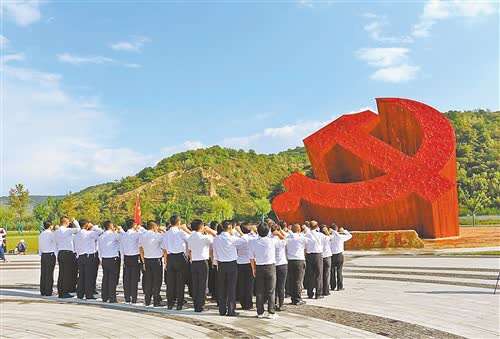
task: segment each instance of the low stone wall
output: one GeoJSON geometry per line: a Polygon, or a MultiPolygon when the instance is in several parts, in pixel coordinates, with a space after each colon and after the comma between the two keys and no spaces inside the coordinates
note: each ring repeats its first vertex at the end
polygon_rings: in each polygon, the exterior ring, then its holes
{"type": "Polygon", "coordinates": [[[401,230],[399,231],[355,231],[351,232],[353,237],[345,243],[345,250],[358,250],[382,248],[424,248],[424,242],[419,237],[417,233],[413,230],[401,230]]]}

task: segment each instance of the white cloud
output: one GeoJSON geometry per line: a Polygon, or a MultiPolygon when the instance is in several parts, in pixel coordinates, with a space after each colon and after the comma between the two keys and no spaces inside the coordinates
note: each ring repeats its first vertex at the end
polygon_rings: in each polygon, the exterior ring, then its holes
{"type": "Polygon", "coordinates": [[[118,51],[126,51],[137,52],[141,51],[141,50],[145,44],[150,42],[152,40],[148,37],[144,36],[133,36],[130,40],[117,42],[110,45],[111,48],[118,51]]]}
{"type": "Polygon", "coordinates": [[[385,67],[400,63],[405,60],[410,49],[398,47],[389,47],[387,48],[364,48],[360,49],[356,52],[356,56],[360,59],[366,62],[372,66],[385,67]]]}
{"type": "Polygon", "coordinates": [[[0,58],[0,63],[7,63],[13,61],[22,61],[26,58],[25,57],[23,53],[12,53],[14,54],[10,54],[2,55],[0,58]]]}
{"type": "Polygon", "coordinates": [[[115,61],[112,59],[107,57],[99,56],[79,56],[68,53],[57,54],[57,58],[60,62],[67,63],[75,65],[88,64],[99,64],[112,63],[115,61]]]}
{"type": "Polygon", "coordinates": [[[413,26],[412,35],[415,37],[426,37],[430,35],[430,30],[439,20],[443,20],[455,17],[472,18],[494,14],[496,12],[495,3],[498,11],[498,4],[494,1],[466,1],[456,0],[450,1],[430,0],[425,3],[423,12],[420,17],[419,21],[413,26]]]}
{"type": "Polygon", "coordinates": [[[376,80],[387,82],[397,83],[404,82],[414,79],[416,75],[419,70],[419,66],[413,66],[405,64],[401,64],[403,65],[387,67],[379,69],[371,75],[371,79],[376,80]]]}
{"type": "Polygon", "coordinates": [[[76,98],[65,91],[60,75],[12,65],[11,61],[22,59],[12,58],[3,62],[2,70],[4,79],[3,98],[3,125],[2,194],[17,183],[22,182],[35,194],[60,194],[69,191],[76,191],[89,185],[117,179],[135,172],[153,162],[153,157],[139,153],[129,148],[115,148],[110,146],[117,128],[116,123],[107,113],[102,110],[96,98],[76,98]]]}
{"type": "Polygon", "coordinates": [[[0,34],[0,48],[4,48],[9,44],[9,40],[4,36],[0,34]]]}
{"type": "Polygon", "coordinates": [[[168,156],[177,153],[189,150],[193,150],[203,148],[206,146],[201,142],[196,140],[188,140],[180,144],[172,146],[163,147],[161,150],[161,154],[164,156],[168,156]]]}
{"type": "Polygon", "coordinates": [[[41,16],[40,9],[40,5],[44,2],[37,0],[18,0],[14,1],[10,0],[5,0],[0,2],[1,9],[9,19],[13,20],[17,25],[22,26],[27,26],[40,20],[41,16]]]}
{"type": "Polygon", "coordinates": [[[391,36],[387,36],[383,34],[384,27],[388,26],[388,22],[386,18],[381,16],[376,15],[371,13],[365,13],[363,16],[366,18],[374,19],[364,26],[364,30],[369,33],[370,37],[374,40],[378,42],[387,43],[409,43],[414,42],[412,38],[408,36],[397,37],[391,36]]]}
{"type": "Polygon", "coordinates": [[[305,7],[310,8],[314,7],[314,1],[312,0],[298,0],[297,3],[298,6],[301,7],[305,7]]]}

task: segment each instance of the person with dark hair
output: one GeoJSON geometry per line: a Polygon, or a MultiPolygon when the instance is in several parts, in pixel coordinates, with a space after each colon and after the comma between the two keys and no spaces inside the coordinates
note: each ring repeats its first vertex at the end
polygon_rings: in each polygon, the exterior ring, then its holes
{"type": "Polygon", "coordinates": [[[322,287],[323,279],[323,258],[322,258],[324,239],[324,235],[319,232],[318,223],[315,221],[310,221],[310,229],[306,228],[306,239],[308,239],[306,246],[306,276],[308,277],[307,282],[307,292],[309,299],[314,297],[317,299],[323,298],[323,291],[322,287]]]}
{"type": "Polygon", "coordinates": [[[123,284],[125,303],[137,304],[138,285],[141,269],[141,262],[139,252],[139,241],[140,235],[146,231],[141,225],[136,224],[131,220],[132,224],[127,224],[127,231],[122,235],[121,244],[121,248],[123,256],[123,284]]]}
{"type": "Polygon", "coordinates": [[[188,261],[186,255],[187,249],[186,242],[191,232],[185,225],[181,225],[181,220],[179,216],[173,215],[170,219],[171,227],[165,234],[163,247],[167,254],[165,261],[167,264],[167,303],[168,309],[172,309],[176,300],[177,303],[176,310],[182,310],[184,301],[184,290],[186,275],[188,272],[188,261]]]}
{"type": "Polygon", "coordinates": [[[325,296],[330,295],[330,289],[329,289],[331,274],[332,253],[331,250],[331,239],[330,232],[326,225],[321,225],[321,232],[324,236],[323,241],[323,251],[322,255],[323,261],[323,275],[322,290],[323,288],[322,294],[325,296]]]}
{"type": "Polygon", "coordinates": [[[301,297],[306,263],[305,262],[305,249],[307,241],[302,231],[300,224],[293,224],[286,240],[287,242],[286,249],[288,264],[288,273],[290,285],[290,293],[292,305],[300,305],[305,304],[301,297]]]}
{"type": "Polygon", "coordinates": [[[94,295],[94,289],[96,273],[94,272],[96,268],[97,254],[96,242],[98,238],[103,232],[99,227],[95,226],[86,219],[82,219],[79,223],[82,229],[74,236],[74,248],[77,255],[78,271],[79,271],[77,285],[77,297],[82,300],[84,296],[88,299],[96,299],[94,295]]]}
{"type": "Polygon", "coordinates": [[[236,288],[238,271],[237,270],[237,252],[236,247],[246,242],[248,240],[233,235],[233,222],[227,220],[223,222],[221,227],[222,231],[214,240],[213,248],[214,250],[214,258],[217,262],[218,267],[217,276],[217,292],[219,312],[220,315],[235,316],[237,315],[236,308],[236,288]]]}
{"type": "Polygon", "coordinates": [[[192,293],[194,308],[194,312],[202,312],[205,303],[208,273],[208,263],[210,246],[213,242],[213,238],[216,234],[216,232],[210,228],[205,226],[202,220],[196,219],[191,222],[191,228],[192,232],[187,241],[188,248],[192,266],[191,271],[192,279],[192,293]]]}
{"type": "Polygon", "coordinates": [[[276,275],[276,270],[275,266],[276,260],[276,249],[285,241],[276,237],[269,237],[270,229],[267,224],[262,222],[258,225],[257,230],[259,237],[250,241],[250,252],[252,271],[255,277],[257,317],[262,319],[264,311],[264,305],[267,301],[268,318],[275,319],[275,297],[276,275]]]}
{"type": "Polygon", "coordinates": [[[343,290],[343,276],[342,272],[343,268],[344,258],[343,254],[344,250],[344,242],[352,238],[352,235],[345,229],[341,227],[340,228],[335,224],[333,224],[332,227],[331,245],[332,255],[332,270],[330,281],[330,286],[332,290],[343,290]]]}
{"type": "MultiPolygon", "coordinates": [[[[276,261],[275,265],[276,271],[276,277],[275,300],[275,310],[280,311],[284,310],[285,287],[287,278],[288,264],[286,253],[286,240],[282,241],[278,241],[276,249],[276,261]]],[[[286,238],[286,224],[280,223],[282,224],[276,224],[272,229],[274,235],[277,232],[281,233],[281,237],[275,235],[273,236],[279,240],[282,240],[286,238]]]]}
{"type": "Polygon", "coordinates": [[[43,224],[44,231],[39,235],[39,254],[41,257],[40,289],[40,294],[43,296],[52,296],[53,290],[53,274],[56,262],[57,250],[53,226],[50,221],[45,221],[43,224]]]}
{"type": "Polygon", "coordinates": [[[241,237],[247,240],[246,242],[237,247],[237,264],[238,268],[237,285],[237,298],[243,310],[250,310],[253,306],[253,301],[252,299],[254,287],[254,279],[250,262],[250,255],[248,242],[257,237],[254,228],[248,222],[244,222],[240,227],[242,233],[241,237]]]}
{"type": "Polygon", "coordinates": [[[57,251],[57,259],[59,267],[58,279],[57,286],[59,298],[71,298],[74,296],[69,293],[76,290],[75,282],[77,273],[76,261],[76,257],[74,250],[73,235],[79,232],[80,226],[78,222],[73,218],[71,223],[69,218],[65,216],[61,217],[59,226],[54,233],[57,251]],[[70,227],[70,223],[74,225],[74,227],[70,227]]]}
{"type": "Polygon", "coordinates": [[[99,250],[99,255],[101,259],[103,272],[101,292],[102,302],[117,303],[116,294],[116,288],[118,284],[121,264],[120,252],[120,243],[123,230],[120,226],[116,227],[111,221],[106,221],[102,224],[105,231],[99,238],[98,242],[99,250]]]}
{"type": "Polygon", "coordinates": [[[161,300],[160,293],[162,281],[163,262],[162,264],[164,232],[162,234],[157,224],[153,221],[148,221],[147,226],[147,231],[140,234],[139,243],[139,247],[141,260],[144,264],[143,287],[145,306],[150,306],[152,297],[153,299],[153,305],[157,307],[161,306],[161,300]]]}

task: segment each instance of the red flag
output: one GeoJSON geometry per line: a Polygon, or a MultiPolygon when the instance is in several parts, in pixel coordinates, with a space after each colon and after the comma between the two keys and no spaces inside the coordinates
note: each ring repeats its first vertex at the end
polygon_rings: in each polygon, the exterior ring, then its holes
{"type": "Polygon", "coordinates": [[[142,224],[141,217],[141,210],[139,194],[137,194],[136,199],[134,213],[134,223],[138,225],[140,225],[142,224]]]}

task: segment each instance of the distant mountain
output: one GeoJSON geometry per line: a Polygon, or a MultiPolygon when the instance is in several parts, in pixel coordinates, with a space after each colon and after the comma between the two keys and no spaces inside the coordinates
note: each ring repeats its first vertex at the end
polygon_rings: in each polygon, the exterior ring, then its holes
{"type": "MultiPolygon", "coordinates": [[[[58,200],[64,198],[64,196],[63,195],[57,196],[52,196],[34,195],[30,195],[30,205],[29,207],[30,211],[39,204],[44,202],[48,199],[47,198],[51,197],[58,200]]],[[[0,199],[0,205],[8,205],[9,201],[9,200],[8,196],[1,196],[0,199]]]]}
{"type": "MultiPolygon", "coordinates": [[[[310,164],[304,148],[300,147],[275,154],[258,154],[253,151],[235,150],[215,146],[208,148],[188,151],[176,154],[162,160],[155,167],[146,167],[135,175],[126,177],[118,181],[89,187],[64,199],[61,204],[62,212],[95,218],[108,218],[120,223],[132,215],[135,198],[140,193],[143,219],[158,219],[173,212],[181,213],[187,219],[198,217],[208,220],[217,217],[220,209],[233,210],[235,218],[248,219],[255,218],[258,210],[256,201],[271,198],[282,190],[282,180],[294,171],[310,174],[310,164]]],[[[500,208],[498,185],[500,176],[499,163],[499,138],[500,112],[478,110],[469,112],[453,111],[445,113],[456,129],[457,144],[458,178],[460,186],[467,190],[465,182],[475,174],[480,174],[487,179],[489,200],[485,212],[497,214],[500,208]]],[[[33,199],[34,203],[42,201],[48,197],[39,197],[33,199]]],[[[461,207],[464,212],[465,201],[461,200],[461,207]]]]}

